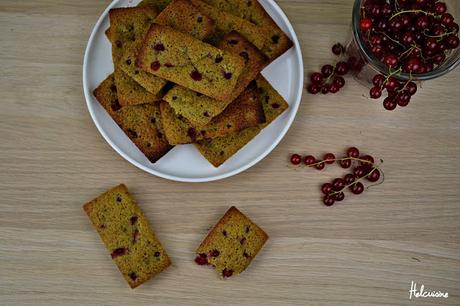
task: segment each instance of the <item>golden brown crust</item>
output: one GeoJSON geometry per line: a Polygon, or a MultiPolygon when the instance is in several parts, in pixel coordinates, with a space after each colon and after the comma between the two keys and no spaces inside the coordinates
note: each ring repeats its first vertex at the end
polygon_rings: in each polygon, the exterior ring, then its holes
{"type": "Polygon", "coordinates": [[[216,30],[214,21],[202,12],[188,0],[174,0],[155,18],[155,23],[171,27],[179,31],[192,36],[200,40],[203,40],[216,30]]]}
{"type": "Polygon", "coordinates": [[[150,29],[144,40],[143,46],[139,52],[137,65],[145,71],[153,74],[185,87],[219,100],[225,101],[230,98],[235,87],[239,76],[242,72],[245,65],[244,61],[239,57],[200,41],[190,36],[166,26],[153,24],[150,29]]]}
{"type": "Polygon", "coordinates": [[[122,184],[104,193],[92,201],[84,205],[83,208],[105,246],[111,255],[112,259],[131,288],[135,288],[144,283],[170,266],[171,262],[165,250],[153,232],[148,221],[125,185],[122,184]]]}
{"type": "Polygon", "coordinates": [[[266,123],[262,124],[257,127],[249,128],[236,133],[232,133],[227,135],[209,140],[198,141],[195,145],[203,156],[212,164],[216,167],[220,166],[234,155],[245,146],[259,134],[261,130],[267,126],[282,114],[289,106],[285,100],[271,85],[261,74],[251,83],[250,87],[256,88],[260,94],[266,120],[266,123]]]}
{"type": "Polygon", "coordinates": [[[192,143],[202,139],[210,139],[245,129],[246,128],[258,125],[265,122],[265,118],[262,105],[260,100],[260,96],[257,90],[251,90],[243,93],[240,97],[230,104],[224,112],[212,119],[210,123],[205,126],[198,128],[192,126],[188,121],[183,118],[178,117],[174,111],[167,102],[160,103],[161,114],[166,136],[170,144],[185,144],[192,143]]]}
{"type": "Polygon", "coordinates": [[[189,0],[201,11],[216,21],[216,32],[209,38],[210,44],[217,44],[222,38],[224,36],[232,31],[237,31],[245,37],[259,49],[262,49],[267,43],[266,33],[264,29],[244,19],[234,15],[230,12],[226,12],[216,8],[200,0],[189,0]]]}
{"type": "Polygon", "coordinates": [[[264,230],[263,230],[256,224],[235,207],[233,205],[210,231],[198,248],[196,252],[198,256],[207,258],[207,262],[215,267],[218,273],[224,273],[224,277],[226,276],[224,271],[231,271],[231,274],[238,274],[244,271],[250,264],[265,244],[269,237],[264,230]]]}
{"type": "Polygon", "coordinates": [[[234,99],[240,95],[247,87],[251,81],[255,79],[258,74],[270,63],[266,55],[258,49],[242,35],[236,31],[232,31],[223,37],[223,39],[218,43],[218,48],[239,56],[245,60],[246,65],[243,72],[239,78],[232,97],[234,99]]]}
{"type": "Polygon", "coordinates": [[[146,156],[153,163],[157,161],[171,150],[172,146],[167,142],[162,130],[159,106],[158,102],[151,104],[146,104],[124,107],[119,103],[117,94],[118,88],[115,83],[113,73],[94,90],[94,94],[96,98],[103,107],[131,140],[146,156]]]}
{"type": "Polygon", "coordinates": [[[234,0],[230,1],[226,0],[203,0],[204,2],[217,8],[222,11],[232,14],[250,22],[255,25],[259,26],[264,32],[266,39],[266,43],[262,50],[265,54],[269,56],[270,60],[273,61],[292,47],[293,43],[290,39],[280,28],[257,0],[234,0]]]}

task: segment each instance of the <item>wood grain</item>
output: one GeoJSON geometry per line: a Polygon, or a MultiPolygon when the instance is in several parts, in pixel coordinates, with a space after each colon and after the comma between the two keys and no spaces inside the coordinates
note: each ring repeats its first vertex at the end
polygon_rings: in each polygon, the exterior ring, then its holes
{"type": "MultiPolygon", "coordinates": [[[[82,63],[85,46],[93,25],[110,1],[2,0],[0,4],[0,91],[1,95],[0,130],[0,305],[372,305],[460,305],[460,102],[460,69],[435,81],[425,82],[409,108],[391,113],[385,112],[379,104],[365,97],[366,88],[347,78],[347,87],[338,95],[317,97],[305,94],[295,124],[277,149],[261,163],[244,173],[224,181],[197,185],[173,183],[143,173],[118,156],[99,135],[87,112],[82,91],[82,63]],[[167,272],[136,290],[128,289],[82,211],[82,204],[120,182],[126,183],[135,194],[175,263],[167,272]],[[228,281],[220,281],[212,270],[195,266],[192,253],[209,228],[232,204],[238,206],[268,232],[271,239],[246,273],[228,281]],[[328,209],[320,203],[319,184],[342,174],[339,168],[320,172],[302,170],[296,171],[287,166],[287,157],[292,151],[320,155],[327,151],[340,152],[351,144],[384,160],[385,183],[362,196],[347,198],[343,204],[328,209]],[[449,291],[449,298],[408,300],[408,292],[412,280],[434,290],[449,291]]],[[[334,42],[347,40],[352,0],[278,0],[294,25],[302,45],[306,72],[319,69],[319,64],[333,61],[329,48],[334,42]]]]}

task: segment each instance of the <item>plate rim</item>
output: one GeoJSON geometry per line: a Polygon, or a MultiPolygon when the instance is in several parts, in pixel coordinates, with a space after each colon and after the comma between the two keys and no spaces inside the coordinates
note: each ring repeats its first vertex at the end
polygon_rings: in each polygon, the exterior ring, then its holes
{"type": "Polygon", "coordinates": [[[113,8],[116,4],[123,0],[113,0],[102,13],[93,28],[85,49],[83,64],[83,89],[87,108],[94,124],[107,143],[121,156],[127,161],[138,168],[150,174],[167,180],[188,183],[201,183],[218,181],[235,176],[253,167],[267,157],[280,143],[285,137],[292,125],[297,115],[301,103],[303,92],[304,75],[302,51],[300,45],[297,35],[291,23],[284,12],[276,2],[270,0],[266,1],[279,15],[288,29],[290,35],[294,45],[295,56],[299,62],[300,70],[300,76],[299,85],[296,94],[296,98],[291,108],[291,113],[286,124],[280,133],[274,140],[271,145],[266,148],[263,153],[254,158],[253,160],[231,171],[221,174],[211,176],[195,178],[186,177],[182,177],[175,175],[167,174],[145,166],[123,152],[111,139],[102,127],[91,104],[91,91],[88,87],[88,57],[96,36],[97,31],[108,14],[109,10],[113,8]]]}

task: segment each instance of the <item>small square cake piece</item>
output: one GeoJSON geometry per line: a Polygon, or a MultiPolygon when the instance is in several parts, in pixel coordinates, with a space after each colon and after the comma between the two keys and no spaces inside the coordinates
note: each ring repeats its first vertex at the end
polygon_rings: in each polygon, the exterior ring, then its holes
{"type": "Polygon", "coordinates": [[[111,256],[113,260],[131,288],[137,287],[164,270],[171,264],[170,260],[164,248],[156,237],[143,213],[136,203],[135,199],[131,196],[125,185],[120,185],[107,192],[85,205],[84,209],[100,236],[111,256]]]}
{"type": "Polygon", "coordinates": [[[235,207],[231,207],[222,218],[214,227],[197,250],[197,255],[195,262],[200,265],[210,265],[215,267],[217,272],[225,278],[230,277],[235,274],[239,274],[245,270],[250,264],[252,260],[259,252],[269,237],[263,230],[242,213],[235,207]]]}

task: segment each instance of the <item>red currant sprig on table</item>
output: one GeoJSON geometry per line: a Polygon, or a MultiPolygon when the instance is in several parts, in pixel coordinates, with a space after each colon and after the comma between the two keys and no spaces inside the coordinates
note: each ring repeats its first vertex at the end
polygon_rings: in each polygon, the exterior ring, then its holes
{"type": "MultiPolygon", "coordinates": [[[[323,66],[320,72],[315,72],[310,75],[310,79],[311,83],[307,88],[308,92],[312,94],[316,94],[320,93],[325,94],[331,93],[333,94],[337,93],[340,89],[344,87],[345,83],[345,79],[343,77],[349,72],[349,68],[348,64],[344,61],[339,61],[335,66],[328,64],[323,66]]],[[[345,48],[340,43],[336,43],[332,48],[333,53],[339,56],[345,53],[345,48]]]]}
{"type": "Polygon", "coordinates": [[[299,166],[302,162],[308,167],[313,167],[319,170],[323,170],[328,165],[337,163],[344,169],[352,168],[352,172],[347,174],[342,178],[335,178],[332,182],[323,184],[321,188],[323,195],[324,193],[323,201],[324,205],[331,206],[338,202],[345,200],[345,193],[348,189],[353,194],[358,195],[364,192],[366,188],[363,182],[377,183],[382,177],[382,184],[383,182],[383,172],[380,167],[381,166],[376,165],[373,157],[369,155],[360,156],[359,150],[355,147],[350,147],[346,152],[346,156],[341,158],[336,158],[333,153],[328,153],[324,155],[322,160],[317,160],[314,156],[310,155],[306,156],[303,158],[298,154],[293,154],[291,157],[291,163],[296,166],[299,166]]]}
{"type": "Polygon", "coordinates": [[[370,91],[370,98],[379,99],[385,89],[388,93],[383,102],[384,108],[388,110],[394,110],[397,106],[406,107],[418,88],[412,80],[412,75],[427,73],[444,63],[450,52],[459,47],[460,41],[458,37],[459,28],[452,15],[448,13],[445,3],[435,0],[400,0],[396,1],[378,0],[364,0],[361,9],[360,29],[365,44],[372,52],[389,70],[388,77],[381,75],[376,75],[373,79],[373,86],[370,91]],[[407,73],[411,76],[408,82],[400,82],[395,77],[402,72],[407,73]]]}
{"type": "Polygon", "coordinates": [[[383,75],[379,74],[374,76],[372,82],[374,86],[370,91],[370,97],[373,99],[379,99],[382,95],[383,91],[387,91],[387,96],[384,100],[383,105],[386,110],[390,111],[394,110],[398,106],[402,107],[406,107],[409,103],[412,97],[417,91],[417,85],[412,81],[402,82],[391,76],[386,77],[383,75]]]}

